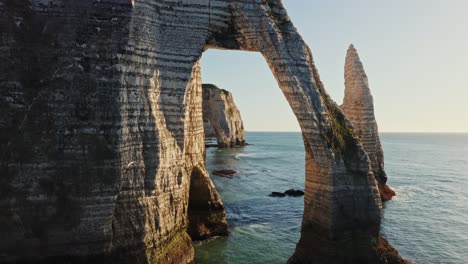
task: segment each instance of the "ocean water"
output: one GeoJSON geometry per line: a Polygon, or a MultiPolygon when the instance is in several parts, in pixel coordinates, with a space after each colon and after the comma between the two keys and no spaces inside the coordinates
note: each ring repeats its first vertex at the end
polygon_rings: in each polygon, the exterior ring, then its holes
{"type": "MultiPolygon", "coordinates": [[[[303,208],[303,197],[292,197],[276,198],[267,196],[273,191],[284,191],[291,188],[304,189],[304,150],[301,133],[247,132],[246,139],[252,145],[242,148],[227,149],[207,148],[207,168],[209,172],[219,169],[233,169],[239,172],[232,179],[214,176],[212,178],[225,204],[231,232],[230,237],[195,243],[196,264],[244,264],[284,263],[294,251],[296,243],[299,239],[303,208]]],[[[468,134],[444,134],[382,133],[381,138],[385,153],[386,171],[389,177],[389,184],[397,193],[397,198],[384,204],[384,215],[382,225],[382,233],[399,251],[401,255],[415,263],[454,263],[461,264],[468,263],[468,134]]]]}

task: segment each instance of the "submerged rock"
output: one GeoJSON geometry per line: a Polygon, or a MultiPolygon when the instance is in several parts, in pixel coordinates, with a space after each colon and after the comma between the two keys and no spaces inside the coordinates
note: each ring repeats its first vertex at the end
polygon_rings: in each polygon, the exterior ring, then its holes
{"type": "Polygon", "coordinates": [[[368,83],[368,79],[363,66],[356,49],[351,45],[347,52],[345,67],[345,94],[343,103],[341,107],[346,116],[352,123],[365,151],[368,155],[371,162],[372,169],[374,176],[378,182],[379,190],[382,200],[390,200],[392,196],[396,195],[394,191],[386,184],[387,178],[384,168],[384,159],[383,152],[379,136],[378,128],[374,113],[374,107],[372,94],[368,83]]]}
{"type": "Polygon", "coordinates": [[[246,142],[244,138],[244,129],[243,122],[241,118],[240,112],[235,104],[231,93],[212,84],[203,84],[202,88],[203,94],[203,118],[205,134],[205,137],[216,137],[218,145],[218,147],[233,147],[246,145],[246,142]]]}
{"type": "Polygon", "coordinates": [[[273,192],[268,196],[275,197],[283,197],[287,195],[287,196],[291,196],[296,197],[303,196],[304,194],[304,192],[300,190],[292,189],[290,189],[284,192],[273,192]]]}
{"type": "Polygon", "coordinates": [[[305,193],[301,190],[290,189],[284,192],[284,193],[289,196],[295,196],[293,197],[303,196],[304,194],[305,193]]]}
{"type": "Polygon", "coordinates": [[[279,192],[271,192],[273,193],[269,194],[269,196],[274,197],[285,197],[286,195],[285,193],[279,192]]]}
{"type": "Polygon", "coordinates": [[[227,177],[232,178],[233,175],[237,173],[236,171],[232,170],[215,170],[217,171],[213,171],[212,174],[218,176],[227,177]]]}

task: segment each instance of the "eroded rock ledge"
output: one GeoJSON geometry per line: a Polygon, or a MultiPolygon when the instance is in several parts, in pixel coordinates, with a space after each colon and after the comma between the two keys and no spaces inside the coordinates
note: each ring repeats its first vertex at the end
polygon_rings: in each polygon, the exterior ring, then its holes
{"type": "Polygon", "coordinates": [[[244,127],[240,112],[234,102],[232,94],[228,91],[220,88],[212,84],[202,84],[203,98],[203,117],[205,137],[216,137],[217,141],[218,147],[228,147],[245,146],[246,142],[244,138],[244,127]]]}
{"type": "Polygon", "coordinates": [[[343,103],[341,107],[346,116],[352,123],[365,151],[368,155],[371,162],[372,170],[376,179],[378,182],[379,190],[382,200],[386,201],[395,196],[395,192],[386,184],[387,180],[387,176],[384,169],[384,156],[379,136],[378,127],[375,117],[373,99],[366,74],[362,63],[354,46],[351,44],[347,52],[345,67],[345,94],[343,103]]]}

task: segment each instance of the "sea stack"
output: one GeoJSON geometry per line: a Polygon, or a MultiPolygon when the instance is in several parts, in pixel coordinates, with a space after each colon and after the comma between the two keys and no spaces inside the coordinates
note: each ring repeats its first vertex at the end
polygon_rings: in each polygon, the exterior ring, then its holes
{"type": "Polygon", "coordinates": [[[364,68],[357,51],[353,45],[351,44],[347,52],[345,67],[345,94],[343,104],[341,107],[346,116],[352,123],[364,149],[367,153],[371,162],[372,170],[378,183],[380,194],[383,201],[390,200],[396,193],[386,184],[387,178],[384,168],[384,157],[378,131],[378,126],[375,117],[373,99],[364,68]]]}
{"type": "Polygon", "coordinates": [[[228,91],[220,88],[212,84],[202,84],[203,98],[203,118],[205,134],[205,137],[216,137],[217,141],[219,147],[233,147],[246,145],[244,137],[244,129],[243,122],[241,118],[240,112],[234,102],[232,94],[228,91]]]}

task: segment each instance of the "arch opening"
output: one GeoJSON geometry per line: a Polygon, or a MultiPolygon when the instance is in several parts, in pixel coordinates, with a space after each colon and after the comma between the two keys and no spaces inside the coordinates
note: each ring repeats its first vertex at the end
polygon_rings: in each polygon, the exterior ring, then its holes
{"type": "Polygon", "coordinates": [[[311,51],[297,32],[290,20],[280,1],[271,0],[247,6],[236,2],[227,4],[223,12],[216,12],[216,19],[210,16],[211,23],[204,49],[223,49],[253,51],[261,53],[268,65],[279,87],[286,98],[300,126],[305,149],[305,185],[304,208],[301,227],[301,235],[294,254],[287,262],[292,263],[341,263],[346,262],[381,263],[381,255],[377,243],[382,240],[380,235],[381,203],[375,179],[371,170],[368,157],[354,132],[352,125],[326,92],[314,63],[311,51]],[[261,17],[250,15],[257,12],[267,14],[261,17]]]}
{"type": "Polygon", "coordinates": [[[290,107],[281,92],[263,57],[258,52],[207,50],[200,61],[203,82],[217,85],[220,93],[225,89],[231,94],[235,104],[239,110],[246,130],[245,139],[249,145],[244,147],[224,148],[206,148],[206,167],[225,205],[231,236],[225,239],[213,240],[207,243],[195,243],[196,263],[230,263],[235,256],[237,263],[246,263],[254,259],[257,263],[286,262],[293,252],[300,235],[300,229],[303,212],[303,197],[291,197],[281,198],[268,196],[273,192],[283,192],[290,189],[304,189],[304,147],[299,127],[290,107]],[[220,170],[235,170],[236,174],[229,176],[217,176],[212,173],[220,170]],[[256,82],[254,78],[267,79],[261,83],[256,82]],[[271,133],[260,132],[261,128],[267,128],[262,131],[278,131],[271,133]],[[284,123],[288,123],[288,132],[284,131],[284,123]],[[228,70],[221,67],[221,63],[229,66],[228,70]],[[271,248],[276,248],[275,252],[271,252],[271,248]]]}

